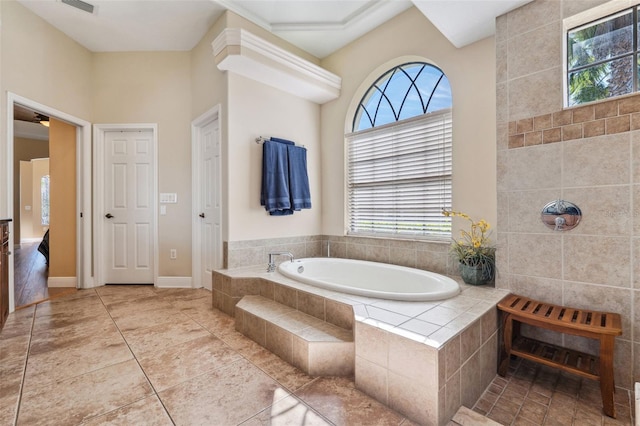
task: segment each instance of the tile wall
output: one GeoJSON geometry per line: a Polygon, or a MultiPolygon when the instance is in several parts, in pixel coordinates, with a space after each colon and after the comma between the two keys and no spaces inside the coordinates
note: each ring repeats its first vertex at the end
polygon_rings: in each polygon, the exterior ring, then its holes
{"type": "MultiPolygon", "coordinates": [[[[618,312],[623,318],[623,335],[616,340],[615,363],[615,384],[629,390],[640,377],[640,241],[640,130],[640,94],[574,108],[563,108],[563,19],[599,5],[604,1],[543,1],[537,0],[496,19],[497,144],[498,238],[497,267],[501,271],[495,286],[541,300],[581,308],[618,312]],[[548,203],[559,198],[573,202],[582,209],[582,222],[572,231],[557,232],[545,227],[540,220],[541,209],[548,203]]],[[[550,341],[594,353],[598,350],[596,342],[581,338],[544,333],[544,338],[550,341]]]]}
{"type": "MultiPolygon", "coordinates": [[[[289,251],[297,258],[327,256],[327,248],[329,247],[330,257],[375,261],[416,268],[444,274],[458,274],[448,254],[449,245],[446,241],[442,243],[392,239],[318,235],[310,236],[244,241],[224,242],[224,266],[228,269],[264,264],[266,269],[268,258],[268,253],[276,251],[289,251]]],[[[277,259],[278,263],[287,259],[283,257],[277,259]]]]}

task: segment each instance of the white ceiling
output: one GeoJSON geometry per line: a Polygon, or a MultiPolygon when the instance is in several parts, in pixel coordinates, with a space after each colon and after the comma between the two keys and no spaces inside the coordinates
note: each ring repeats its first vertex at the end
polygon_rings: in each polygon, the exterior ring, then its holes
{"type": "Polygon", "coordinates": [[[458,48],[494,34],[495,17],[532,0],[84,0],[96,7],[93,14],[79,10],[59,0],[17,0],[23,5],[88,49],[95,52],[126,51],[191,50],[225,10],[231,10],[319,58],[323,58],[414,5],[458,48]]]}

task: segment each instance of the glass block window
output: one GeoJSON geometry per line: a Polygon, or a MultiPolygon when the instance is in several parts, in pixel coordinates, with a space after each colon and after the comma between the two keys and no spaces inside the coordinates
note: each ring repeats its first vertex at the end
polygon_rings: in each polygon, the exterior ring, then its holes
{"type": "Polygon", "coordinates": [[[567,34],[567,105],[571,106],[600,100],[632,93],[638,91],[638,8],[634,7],[569,30],[567,34]]]}
{"type": "Polygon", "coordinates": [[[451,239],[451,219],[442,215],[442,209],[451,209],[452,156],[452,103],[449,82],[440,69],[425,63],[409,63],[392,69],[379,78],[366,93],[359,105],[353,121],[354,132],[346,135],[348,170],[348,233],[357,235],[406,237],[432,239],[451,239]]]}

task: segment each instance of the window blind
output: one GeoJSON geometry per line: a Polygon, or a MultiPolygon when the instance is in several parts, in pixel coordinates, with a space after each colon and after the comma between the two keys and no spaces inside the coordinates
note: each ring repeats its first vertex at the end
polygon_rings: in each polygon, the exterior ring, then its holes
{"type": "Polygon", "coordinates": [[[347,135],[348,153],[348,213],[350,234],[375,235],[380,234],[413,237],[428,237],[434,239],[451,239],[451,220],[441,214],[443,209],[451,210],[452,162],[452,112],[450,108],[414,118],[354,133],[347,135]]]}

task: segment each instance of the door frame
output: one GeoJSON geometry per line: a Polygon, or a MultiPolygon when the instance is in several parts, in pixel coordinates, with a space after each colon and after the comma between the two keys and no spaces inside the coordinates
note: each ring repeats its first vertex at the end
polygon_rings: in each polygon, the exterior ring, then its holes
{"type": "MultiPolygon", "coordinates": [[[[14,156],[14,112],[14,104],[18,104],[72,125],[76,127],[76,212],[77,216],[76,227],[77,236],[76,243],[76,268],[77,288],[90,288],[94,286],[91,264],[92,258],[92,224],[90,219],[92,215],[91,194],[91,123],[82,119],[16,94],[12,92],[7,92],[7,107],[6,114],[7,124],[6,157],[7,207],[8,218],[12,216],[14,207],[13,199],[14,189],[13,168],[14,156]]],[[[9,262],[9,311],[13,313],[15,309],[14,292],[14,260],[9,262]]],[[[12,248],[14,244],[13,221],[10,224],[9,244],[12,248]]]]}
{"type": "Polygon", "coordinates": [[[94,236],[95,245],[94,250],[94,280],[97,287],[105,284],[105,270],[103,250],[104,233],[102,212],[104,212],[104,151],[105,133],[111,131],[152,131],[153,155],[152,195],[153,215],[152,233],[153,255],[153,281],[156,286],[158,279],[158,265],[159,259],[158,236],[158,144],[157,135],[159,126],[155,123],[136,123],[132,124],[93,124],[93,131],[93,206],[96,213],[93,218],[94,236]]]}
{"type": "MultiPolygon", "coordinates": [[[[192,121],[191,125],[192,149],[192,287],[195,288],[205,287],[201,279],[202,275],[201,271],[202,265],[202,222],[198,216],[202,209],[201,201],[201,197],[202,186],[200,182],[200,177],[201,169],[199,160],[199,156],[201,139],[201,131],[204,126],[217,119],[219,124],[218,127],[218,140],[222,142],[221,136],[222,130],[221,109],[221,105],[219,103],[192,121]]],[[[216,174],[217,187],[216,190],[221,194],[221,185],[222,171],[217,169],[216,174]]],[[[219,247],[220,259],[218,259],[222,264],[222,251],[223,247],[219,247]]],[[[223,222],[223,218],[221,218],[221,223],[223,222]]]]}

